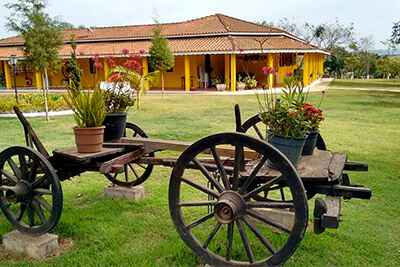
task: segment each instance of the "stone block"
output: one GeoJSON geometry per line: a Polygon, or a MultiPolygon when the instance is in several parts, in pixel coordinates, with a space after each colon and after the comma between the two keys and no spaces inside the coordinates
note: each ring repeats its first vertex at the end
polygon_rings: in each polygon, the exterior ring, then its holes
{"type": "Polygon", "coordinates": [[[142,186],[138,186],[130,187],[130,188],[113,185],[114,186],[106,186],[104,190],[104,195],[109,198],[116,199],[134,200],[134,201],[138,200],[143,199],[145,191],[144,187],[142,186]]]}
{"type": "Polygon", "coordinates": [[[18,254],[25,255],[31,258],[38,259],[42,259],[50,256],[59,254],[58,241],[58,236],[56,235],[46,233],[46,234],[40,236],[34,237],[25,235],[16,230],[7,234],[3,235],[2,241],[6,250],[18,254]]]}

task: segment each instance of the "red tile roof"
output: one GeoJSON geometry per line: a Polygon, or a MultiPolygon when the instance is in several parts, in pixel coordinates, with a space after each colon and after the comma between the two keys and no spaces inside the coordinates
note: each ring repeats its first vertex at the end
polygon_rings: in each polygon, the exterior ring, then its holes
{"type": "MultiPolygon", "coordinates": [[[[183,22],[162,24],[163,28],[163,34],[167,36],[171,50],[175,53],[196,53],[219,52],[230,52],[234,51],[238,48],[243,48],[246,50],[260,50],[259,40],[267,39],[263,46],[263,50],[315,50],[319,48],[305,44],[303,40],[284,31],[220,14],[216,14],[209,16],[183,22]]],[[[127,48],[134,53],[143,48],[147,53],[150,46],[150,39],[152,35],[152,30],[154,25],[138,25],[134,26],[95,27],[90,30],[86,29],[67,30],[62,32],[67,43],[71,33],[74,33],[77,41],[77,53],[81,52],[87,55],[92,55],[97,53],[104,55],[121,54],[122,48],[127,48]]],[[[23,43],[23,39],[19,36],[2,39],[0,41],[0,58],[5,58],[15,53],[19,58],[23,54],[16,48],[23,43]]],[[[60,52],[60,56],[70,56],[70,45],[66,43],[60,52]]]]}

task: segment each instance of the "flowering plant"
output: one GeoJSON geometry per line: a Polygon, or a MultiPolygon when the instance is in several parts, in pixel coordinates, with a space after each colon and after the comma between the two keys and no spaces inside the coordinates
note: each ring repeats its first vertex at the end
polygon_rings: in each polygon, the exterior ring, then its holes
{"type": "Polygon", "coordinates": [[[320,124],[324,119],[323,115],[323,111],[320,109],[315,107],[311,104],[307,103],[302,103],[302,107],[304,111],[306,119],[308,122],[310,131],[313,131],[318,129],[320,125],[320,124]]]}

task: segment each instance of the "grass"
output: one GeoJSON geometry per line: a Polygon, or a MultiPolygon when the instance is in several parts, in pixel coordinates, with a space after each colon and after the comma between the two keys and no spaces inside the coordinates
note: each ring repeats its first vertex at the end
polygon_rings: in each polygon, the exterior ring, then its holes
{"type": "MultiPolygon", "coordinates": [[[[338,230],[328,230],[321,235],[316,235],[309,229],[298,249],[285,266],[397,266],[400,261],[400,235],[398,229],[400,218],[400,177],[398,169],[400,150],[398,134],[400,130],[400,99],[397,93],[373,91],[329,90],[323,104],[326,120],[322,126],[322,133],[329,149],[347,153],[350,160],[368,162],[371,170],[367,173],[350,173],[350,180],[356,184],[364,184],[373,190],[372,200],[351,200],[342,204],[343,219],[338,230]]],[[[178,235],[170,218],[168,204],[168,185],[171,168],[156,167],[152,175],[145,184],[146,198],[138,202],[104,199],[102,190],[108,183],[105,177],[96,173],[84,173],[79,177],[63,182],[64,208],[61,220],[52,233],[59,235],[63,242],[73,241],[73,247],[56,258],[39,261],[34,261],[0,252],[0,265],[6,266],[198,266],[202,262],[183,242],[178,235]]],[[[131,110],[127,120],[138,124],[152,137],[177,140],[194,141],[207,135],[223,131],[235,131],[233,108],[235,102],[240,104],[243,118],[247,118],[257,113],[257,102],[255,96],[168,96],[164,103],[159,95],[148,95],[143,98],[143,110],[131,110]]],[[[72,116],[55,117],[47,124],[43,118],[28,119],[49,151],[58,148],[75,146],[71,128],[74,124],[72,116]]],[[[10,146],[24,144],[23,129],[16,119],[0,118],[0,151],[10,146]]],[[[4,216],[0,216],[0,236],[14,230],[4,216]]],[[[313,103],[318,103],[320,94],[314,92],[311,97],[313,103]]]]}
{"type": "Polygon", "coordinates": [[[400,90],[400,82],[398,81],[383,79],[369,79],[371,80],[363,79],[334,79],[331,84],[331,88],[346,89],[357,88],[370,89],[383,90],[381,89],[394,90],[400,90]]]}

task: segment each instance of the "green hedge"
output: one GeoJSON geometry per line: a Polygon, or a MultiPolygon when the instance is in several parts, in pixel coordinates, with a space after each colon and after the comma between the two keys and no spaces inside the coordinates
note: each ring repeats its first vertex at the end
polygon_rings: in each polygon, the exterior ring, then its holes
{"type": "MultiPolygon", "coordinates": [[[[44,99],[42,94],[19,94],[19,100],[18,105],[16,104],[15,95],[0,96],[0,113],[13,113],[13,106],[18,106],[22,112],[41,112],[45,110],[44,103],[44,99]]],[[[69,109],[65,101],[61,95],[54,94],[50,94],[48,98],[48,106],[49,110],[65,110],[69,109]]]]}

